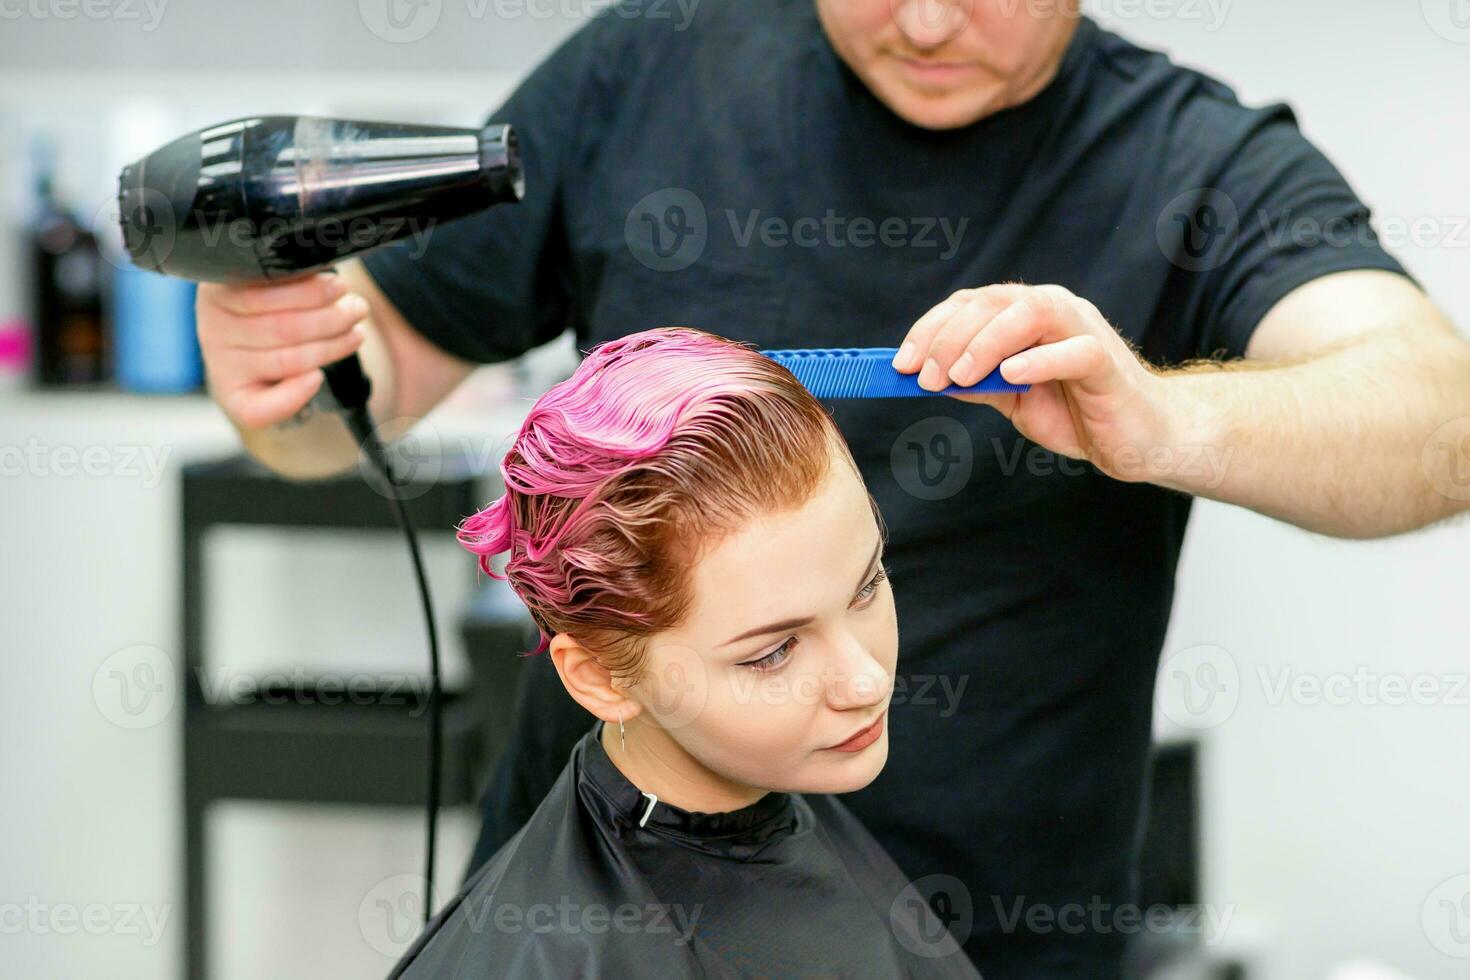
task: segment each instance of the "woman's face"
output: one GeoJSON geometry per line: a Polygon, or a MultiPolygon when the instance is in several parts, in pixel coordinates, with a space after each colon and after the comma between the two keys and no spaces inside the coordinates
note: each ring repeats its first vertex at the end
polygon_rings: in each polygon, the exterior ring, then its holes
{"type": "Polygon", "coordinates": [[[644,709],[626,729],[630,752],[636,738],[675,782],[716,786],[735,797],[752,790],[839,793],[863,788],[881,771],[889,752],[886,713],[893,687],[898,641],[894,601],[882,564],[880,532],[864,486],[845,458],[835,456],[824,483],[801,509],[761,518],[706,551],[693,569],[694,605],[684,626],[652,637],[641,677],[626,693],[644,709]],[[879,737],[854,752],[833,748],[881,719],[879,737]]]}

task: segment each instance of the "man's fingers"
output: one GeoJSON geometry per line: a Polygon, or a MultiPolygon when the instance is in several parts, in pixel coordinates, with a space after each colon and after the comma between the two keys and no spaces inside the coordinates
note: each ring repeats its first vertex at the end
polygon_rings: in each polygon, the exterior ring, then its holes
{"type": "Polygon", "coordinates": [[[934,339],[940,331],[959,311],[982,295],[994,302],[993,296],[1004,299],[1012,295],[1015,290],[1025,288],[1015,284],[997,284],[978,289],[958,291],[932,308],[919,318],[906,334],[894,363],[896,369],[904,373],[911,373],[924,365],[931,355],[931,349],[934,339]]]}
{"type": "Polygon", "coordinates": [[[289,310],[246,317],[225,317],[218,338],[229,346],[258,350],[297,345],[344,335],[367,315],[369,308],[366,300],[355,294],[347,294],[328,306],[307,310],[289,310]]]}
{"type": "Polygon", "coordinates": [[[280,283],[201,284],[200,288],[223,308],[238,315],[247,316],[291,310],[306,310],[327,306],[346,294],[346,287],[335,274],[319,273],[312,276],[280,283]]]}
{"type": "Polygon", "coordinates": [[[274,383],[251,385],[228,394],[222,403],[229,415],[245,428],[258,429],[281,423],[291,418],[313,397],[324,381],[323,371],[312,369],[274,383]]]}
{"type": "Polygon", "coordinates": [[[1094,375],[1106,364],[1106,352],[1100,340],[1092,335],[1072,336],[1054,343],[1038,346],[1006,359],[1000,365],[1002,377],[1013,383],[1040,383],[1048,381],[1085,379],[1094,375]]]}
{"type": "Polygon", "coordinates": [[[259,350],[238,350],[232,359],[232,370],[252,382],[283,380],[341,359],[356,351],[363,342],[366,333],[359,327],[338,336],[302,344],[259,350]]]}
{"type": "Polygon", "coordinates": [[[993,319],[1017,300],[1009,290],[978,290],[969,301],[956,310],[933,336],[920,377],[922,385],[926,382],[942,387],[950,383],[955,373],[954,368],[978,336],[983,336],[993,319]]]}

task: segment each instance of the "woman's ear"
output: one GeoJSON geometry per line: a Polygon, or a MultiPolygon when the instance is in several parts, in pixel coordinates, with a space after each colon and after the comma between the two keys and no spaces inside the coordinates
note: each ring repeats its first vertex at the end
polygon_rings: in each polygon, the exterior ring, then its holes
{"type": "Polygon", "coordinates": [[[641,711],[641,704],[625,694],[625,689],[613,676],[589,651],[568,634],[556,633],[550,641],[549,654],[563,684],[570,696],[595,716],[605,721],[613,723],[630,720],[641,711]]]}

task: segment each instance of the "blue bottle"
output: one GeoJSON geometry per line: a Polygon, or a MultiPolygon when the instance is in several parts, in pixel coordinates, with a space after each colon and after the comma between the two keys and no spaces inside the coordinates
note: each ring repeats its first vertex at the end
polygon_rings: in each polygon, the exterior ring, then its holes
{"type": "Polygon", "coordinates": [[[126,391],[161,394],[190,392],[200,389],[204,376],[195,325],[195,284],[190,281],[147,271],[125,261],[117,263],[113,277],[113,329],[116,383],[126,391]]]}

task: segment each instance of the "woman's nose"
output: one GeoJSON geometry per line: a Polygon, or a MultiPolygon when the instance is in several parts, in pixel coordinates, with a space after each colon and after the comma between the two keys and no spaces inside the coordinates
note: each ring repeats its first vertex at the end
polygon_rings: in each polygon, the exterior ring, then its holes
{"type": "Polygon", "coordinates": [[[880,704],[888,697],[893,679],[880,662],[861,644],[852,642],[827,665],[825,673],[826,702],[835,710],[848,710],[880,704]]]}

